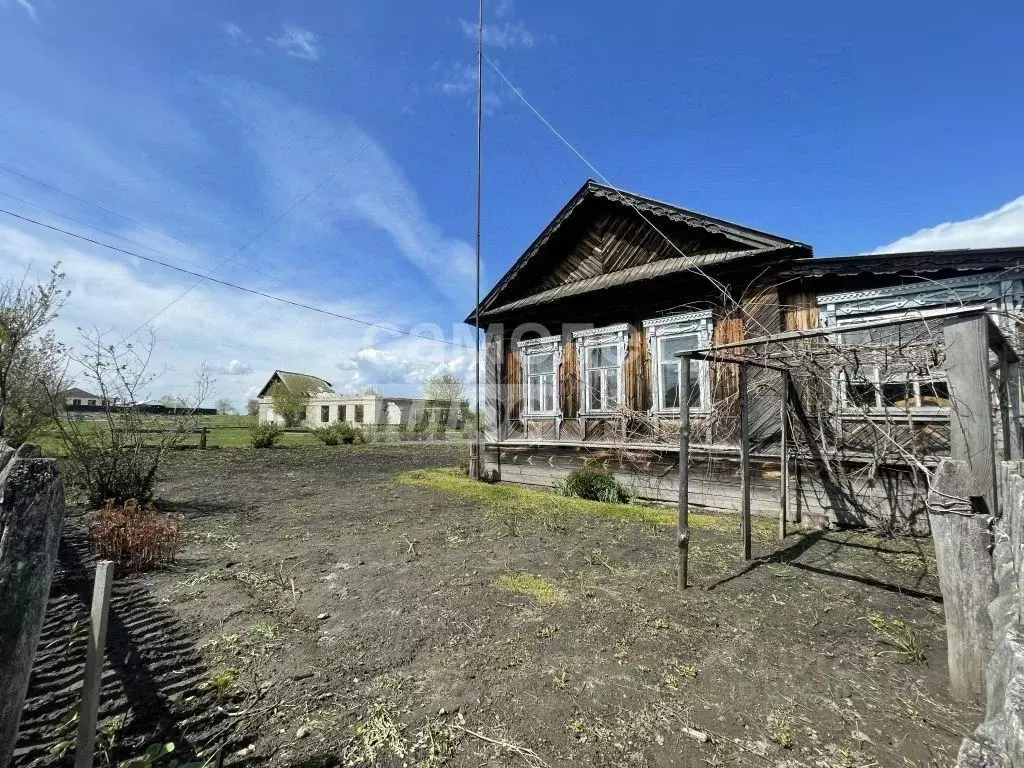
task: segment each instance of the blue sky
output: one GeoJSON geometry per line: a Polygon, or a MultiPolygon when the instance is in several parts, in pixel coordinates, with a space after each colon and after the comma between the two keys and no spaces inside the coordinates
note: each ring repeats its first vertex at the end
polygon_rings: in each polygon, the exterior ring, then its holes
{"type": "MultiPolygon", "coordinates": [[[[105,212],[9,173],[0,172],[0,207],[203,272],[267,229],[215,275],[345,314],[471,345],[472,335],[458,324],[472,306],[474,2],[69,2],[65,0],[0,0],[0,164],[123,215],[105,212]]],[[[898,248],[1024,244],[1024,150],[1021,141],[1024,6],[1019,3],[702,4],[495,0],[488,3],[488,54],[534,105],[616,185],[813,244],[818,256],[898,248]]],[[[72,295],[57,330],[70,341],[79,325],[123,335],[172,302],[154,322],[163,374],[152,394],[180,390],[200,361],[217,370],[217,393],[242,403],[275,367],[319,374],[346,390],[376,385],[393,394],[416,394],[425,378],[445,366],[469,376],[472,352],[379,332],[204,283],[179,299],[192,281],[178,274],[0,215],[0,277],[63,261],[72,295]]],[[[505,270],[591,172],[488,69],[484,215],[485,290],[505,270]]]]}

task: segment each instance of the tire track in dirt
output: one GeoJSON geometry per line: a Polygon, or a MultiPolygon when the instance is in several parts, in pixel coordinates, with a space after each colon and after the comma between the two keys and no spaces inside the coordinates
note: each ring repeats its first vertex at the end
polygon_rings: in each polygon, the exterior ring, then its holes
{"type": "MultiPolygon", "coordinates": [[[[124,577],[115,579],[108,625],[107,650],[103,673],[99,723],[124,718],[110,749],[110,763],[140,755],[149,744],[174,742],[176,759],[184,760],[228,737],[224,710],[218,706],[214,694],[199,687],[211,676],[187,627],[165,606],[157,602],[143,583],[124,577]]],[[[71,764],[78,725],[74,719],[79,706],[93,586],[94,563],[83,535],[65,531],[35,660],[12,765],[21,768],[71,764]]],[[[222,748],[229,749],[234,745],[227,741],[222,748]]],[[[97,765],[103,765],[103,757],[97,757],[97,765]]],[[[104,746],[101,735],[97,748],[104,746]]]]}

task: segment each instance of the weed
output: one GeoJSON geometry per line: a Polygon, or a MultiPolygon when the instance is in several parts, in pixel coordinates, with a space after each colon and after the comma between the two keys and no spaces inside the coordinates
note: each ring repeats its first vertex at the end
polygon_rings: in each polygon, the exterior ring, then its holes
{"type": "MultiPolygon", "coordinates": [[[[119,768],[150,768],[171,755],[176,748],[173,742],[151,744],[142,755],[119,764],[119,768]]],[[[172,761],[171,768],[202,768],[205,764],[201,762],[191,762],[183,763],[172,761]]]]}
{"type": "Polygon", "coordinates": [[[795,743],[795,737],[792,726],[792,718],[790,714],[780,709],[773,709],[768,716],[768,736],[769,740],[786,749],[792,748],[795,743]]]}
{"type": "Polygon", "coordinates": [[[249,633],[259,639],[265,642],[271,642],[276,638],[278,631],[277,626],[265,620],[257,620],[250,625],[249,629],[249,633]]]}
{"type": "Polygon", "coordinates": [[[229,668],[214,673],[210,678],[199,685],[199,689],[203,691],[213,691],[218,699],[229,693],[234,686],[238,678],[239,674],[237,670],[229,668]]]}
{"type": "Polygon", "coordinates": [[[552,681],[552,686],[554,690],[563,690],[568,687],[569,681],[569,677],[565,669],[563,667],[558,674],[553,676],[552,681]]]}
{"type": "Polygon", "coordinates": [[[625,487],[615,479],[611,471],[604,467],[593,464],[589,464],[570,473],[556,485],[556,492],[563,496],[579,498],[610,503],[625,503],[629,501],[629,494],[625,487]]]}
{"type": "Polygon", "coordinates": [[[900,619],[886,619],[881,616],[873,614],[868,616],[867,620],[880,636],[882,641],[893,648],[893,650],[882,652],[902,655],[907,662],[921,663],[926,659],[925,649],[918,639],[915,631],[900,619]]]}
{"type": "Polygon", "coordinates": [[[535,631],[535,635],[539,638],[551,638],[558,630],[558,625],[546,625],[539,628],[535,631]]]}
{"type": "Polygon", "coordinates": [[[543,577],[525,573],[519,574],[501,574],[495,582],[507,590],[532,597],[543,603],[555,603],[562,602],[565,598],[564,592],[555,586],[552,581],[543,577]]]}
{"type": "Polygon", "coordinates": [[[405,758],[409,753],[410,749],[403,735],[406,725],[397,719],[397,714],[387,704],[377,703],[371,707],[366,718],[355,727],[355,732],[345,749],[344,758],[346,766],[369,765],[377,764],[378,758],[390,755],[396,758],[405,758]]]}
{"type": "Polygon", "coordinates": [[[181,518],[157,515],[152,505],[143,505],[132,499],[119,506],[110,502],[90,520],[89,535],[95,550],[101,558],[114,560],[121,571],[138,572],[149,570],[157,566],[174,563],[181,536],[181,518]]]}

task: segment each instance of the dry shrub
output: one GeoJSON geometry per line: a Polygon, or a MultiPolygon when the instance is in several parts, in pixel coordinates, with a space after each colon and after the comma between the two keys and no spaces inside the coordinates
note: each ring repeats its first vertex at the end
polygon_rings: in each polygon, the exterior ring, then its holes
{"type": "Polygon", "coordinates": [[[144,505],[131,498],[121,506],[108,501],[104,508],[93,516],[89,526],[89,533],[94,549],[101,558],[113,560],[122,571],[138,572],[174,562],[181,536],[181,521],[179,517],[172,517],[157,514],[152,504],[144,505]]]}

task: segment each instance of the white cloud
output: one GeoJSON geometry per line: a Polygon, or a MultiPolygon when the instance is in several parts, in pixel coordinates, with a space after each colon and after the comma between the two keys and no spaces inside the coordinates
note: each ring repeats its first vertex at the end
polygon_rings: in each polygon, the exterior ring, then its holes
{"type": "Polygon", "coordinates": [[[321,55],[318,36],[310,30],[290,25],[286,25],[279,35],[267,37],[268,41],[282,50],[288,55],[307,61],[318,61],[321,55]]]}
{"type": "Polygon", "coordinates": [[[232,22],[226,22],[223,26],[223,30],[229,41],[233,44],[247,43],[251,41],[250,36],[239,26],[232,22]]]}
{"type": "Polygon", "coordinates": [[[209,369],[213,374],[220,375],[235,376],[249,374],[253,372],[252,366],[247,363],[234,359],[226,364],[210,364],[209,369]]]}
{"type": "MultiPolygon", "coordinates": [[[[235,112],[266,177],[266,194],[273,208],[281,211],[326,178],[333,169],[337,173],[286,222],[307,237],[321,233],[337,235],[339,226],[367,227],[386,234],[395,250],[461,312],[471,305],[475,258],[472,246],[466,241],[446,235],[431,219],[415,187],[384,147],[344,115],[334,115],[329,119],[304,109],[272,91],[235,82],[217,81],[226,105],[235,112]]],[[[369,272],[373,271],[374,253],[366,253],[363,258],[369,272]]],[[[418,304],[426,304],[432,297],[421,289],[418,304]]]]}
{"type": "MultiPolygon", "coordinates": [[[[274,302],[259,297],[204,283],[176,302],[155,324],[157,341],[152,370],[164,371],[144,397],[157,397],[169,393],[184,395],[190,390],[194,370],[206,363],[214,372],[215,384],[209,400],[227,396],[239,404],[259,389],[275,368],[308,372],[331,380],[338,359],[355,361],[356,368],[344,383],[378,386],[389,395],[417,395],[425,372],[466,355],[469,351],[449,347],[368,330],[357,325],[274,302]],[[216,360],[231,362],[210,365],[216,360]],[[408,376],[401,366],[409,366],[408,376]]],[[[21,277],[27,268],[33,276],[43,277],[52,264],[60,260],[71,295],[54,326],[59,338],[73,345],[79,341],[78,327],[106,332],[111,343],[115,343],[158,308],[179,297],[187,282],[178,282],[175,276],[150,265],[123,261],[95,247],[65,242],[59,235],[38,235],[12,226],[0,225],[0,280],[21,277]]],[[[355,299],[321,304],[324,309],[379,322],[386,321],[410,326],[399,306],[377,307],[355,299]]],[[[310,300],[293,291],[281,293],[288,299],[310,300]]]]}
{"type": "Polygon", "coordinates": [[[423,346],[413,343],[406,345],[400,344],[394,348],[366,347],[338,362],[336,366],[341,375],[334,378],[336,392],[360,392],[368,386],[378,387],[387,397],[402,394],[421,397],[428,381],[435,376],[449,372],[458,376],[466,388],[468,400],[475,400],[472,393],[475,370],[472,349],[460,349],[447,353],[437,345],[423,346]]]}
{"type": "MultiPolygon", "coordinates": [[[[499,23],[484,23],[484,45],[501,49],[520,48],[532,48],[536,41],[536,37],[526,26],[524,22],[504,20],[499,23]]],[[[460,18],[459,23],[465,37],[475,42],[478,38],[478,23],[460,18]]]]}
{"type": "Polygon", "coordinates": [[[874,253],[907,252],[929,250],[1010,246],[1024,246],[1024,195],[995,210],[973,218],[957,221],[946,222],[932,227],[923,229],[876,249],[874,253]]]}
{"type": "MultiPolygon", "coordinates": [[[[477,66],[469,63],[457,63],[446,66],[438,64],[433,67],[438,74],[438,78],[435,83],[435,89],[444,95],[456,97],[467,97],[476,93],[477,75],[477,66]]],[[[484,96],[484,108],[489,113],[501,106],[502,101],[497,92],[485,87],[484,96]]],[[[469,101],[475,105],[475,97],[469,101]]]]}
{"type": "Polygon", "coordinates": [[[507,18],[513,15],[515,10],[514,0],[499,0],[494,4],[493,13],[496,18],[503,19],[507,18]]]}
{"type": "Polygon", "coordinates": [[[13,5],[21,8],[34,20],[38,20],[37,11],[34,5],[28,0],[0,0],[0,7],[7,8],[13,5]]]}

